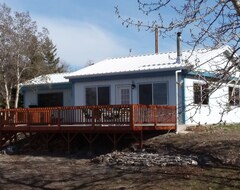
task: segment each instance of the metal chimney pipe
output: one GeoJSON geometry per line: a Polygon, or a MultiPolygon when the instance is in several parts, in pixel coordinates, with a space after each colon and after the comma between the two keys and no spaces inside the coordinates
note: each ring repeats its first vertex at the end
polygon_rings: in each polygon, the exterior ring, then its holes
{"type": "Polygon", "coordinates": [[[177,32],[177,63],[180,63],[182,54],[181,45],[181,32],[177,32]]]}
{"type": "Polygon", "coordinates": [[[155,29],[155,54],[158,54],[158,27],[156,24],[155,29]]]}

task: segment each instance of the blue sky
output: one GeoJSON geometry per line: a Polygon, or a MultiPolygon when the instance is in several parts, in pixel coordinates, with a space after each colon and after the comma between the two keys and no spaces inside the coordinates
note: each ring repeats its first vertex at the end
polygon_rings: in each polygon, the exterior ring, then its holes
{"type": "MultiPolygon", "coordinates": [[[[80,0],[0,0],[1,3],[6,3],[13,11],[24,12],[28,11],[33,20],[36,21],[39,28],[46,27],[50,33],[50,37],[56,45],[58,50],[58,56],[69,65],[73,71],[86,65],[89,60],[96,62],[108,58],[125,56],[129,55],[129,49],[132,49],[132,54],[135,55],[154,53],[154,33],[148,31],[142,30],[139,32],[135,27],[125,28],[115,14],[114,6],[118,6],[123,16],[127,18],[129,17],[137,19],[150,20],[155,16],[144,16],[138,10],[137,0],[103,0],[105,1],[93,0],[84,1],[80,0]]],[[[171,38],[159,39],[159,52],[175,51],[176,47],[175,39],[171,38]]]]}

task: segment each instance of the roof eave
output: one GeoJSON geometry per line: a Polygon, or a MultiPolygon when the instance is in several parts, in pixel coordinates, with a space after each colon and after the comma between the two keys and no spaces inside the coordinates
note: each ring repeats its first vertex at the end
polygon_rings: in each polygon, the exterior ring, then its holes
{"type": "Polygon", "coordinates": [[[85,78],[95,77],[106,76],[112,76],[128,74],[134,74],[138,73],[139,74],[144,73],[148,73],[160,71],[162,72],[167,71],[182,70],[180,69],[184,70],[188,68],[187,66],[180,66],[171,68],[157,69],[141,70],[128,71],[118,72],[101,73],[87,75],[83,75],[67,76],[64,78],[68,79],[72,80],[70,79],[85,78]]]}

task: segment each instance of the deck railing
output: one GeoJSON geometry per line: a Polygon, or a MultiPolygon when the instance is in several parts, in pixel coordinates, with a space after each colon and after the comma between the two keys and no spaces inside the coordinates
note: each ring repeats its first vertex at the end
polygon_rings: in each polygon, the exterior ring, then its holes
{"type": "Polygon", "coordinates": [[[174,127],[176,124],[176,110],[175,106],[143,105],[134,104],[132,105],[118,105],[96,106],[83,106],[61,107],[35,108],[7,109],[0,110],[0,129],[14,127],[34,127],[38,126],[45,127],[69,127],[67,126],[76,127],[90,127],[94,129],[98,128],[115,127],[125,127],[130,129],[128,130],[137,130],[146,129],[158,130],[163,129],[163,127],[169,126],[174,127]]]}

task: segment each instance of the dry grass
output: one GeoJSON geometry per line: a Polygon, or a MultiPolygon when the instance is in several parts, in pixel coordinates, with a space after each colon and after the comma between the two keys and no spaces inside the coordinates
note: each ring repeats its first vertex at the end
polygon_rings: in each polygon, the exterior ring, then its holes
{"type": "Polygon", "coordinates": [[[0,190],[5,189],[94,189],[174,189],[236,189],[240,189],[240,127],[236,126],[222,126],[210,131],[207,129],[198,130],[187,134],[170,134],[162,135],[146,140],[145,145],[145,150],[165,154],[174,154],[195,155],[199,156],[202,160],[201,166],[194,167],[190,166],[152,167],[113,167],[91,164],[89,160],[76,157],[39,156],[23,155],[0,155],[0,190]]]}

